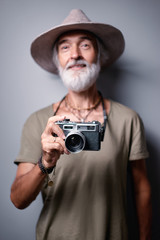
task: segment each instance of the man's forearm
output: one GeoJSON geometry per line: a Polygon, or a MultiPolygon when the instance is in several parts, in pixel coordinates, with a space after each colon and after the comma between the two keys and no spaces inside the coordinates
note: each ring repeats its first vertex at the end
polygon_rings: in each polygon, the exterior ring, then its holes
{"type": "Polygon", "coordinates": [[[139,240],[151,240],[151,220],[152,216],[151,203],[151,187],[149,181],[147,177],[147,172],[144,158],[140,160],[132,161],[131,164],[132,173],[134,186],[135,199],[136,203],[137,212],[139,227],[139,240]]]}
{"type": "Polygon", "coordinates": [[[32,170],[28,172],[23,175],[18,176],[13,183],[12,187],[11,188],[11,199],[13,203],[17,208],[22,209],[26,208],[33,200],[35,200],[40,191],[46,175],[41,172],[43,171],[40,170],[38,165],[35,165],[32,169],[32,170]]]}
{"type": "Polygon", "coordinates": [[[146,191],[138,193],[135,196],[137,210],[137,214],[139,227],[139,240],[151,240],[151,228],[152,216],[151,199],[150,195],[151,195],[149,191],[146,191]]]}

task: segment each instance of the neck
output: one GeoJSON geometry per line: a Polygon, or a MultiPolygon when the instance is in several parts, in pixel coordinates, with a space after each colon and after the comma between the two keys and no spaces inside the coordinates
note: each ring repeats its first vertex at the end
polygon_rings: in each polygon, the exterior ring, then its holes
{"type": "Polygon", "coordinates": [[[87,90],[83,92],[77,93],[78,92],[74,92],[70,90],[69,89],[68,96],[68,101],[73,104],[71,105],[74,106],[76,108],[89,108],[93,106],[97,100],[98,97],[99,99],[99,95],[98,92],[96,88],[96,84],[95,83],[92,87],[87,90]]]}

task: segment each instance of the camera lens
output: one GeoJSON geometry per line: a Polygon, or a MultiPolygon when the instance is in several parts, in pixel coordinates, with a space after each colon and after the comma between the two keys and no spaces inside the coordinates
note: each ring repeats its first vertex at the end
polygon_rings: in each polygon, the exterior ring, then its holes
{"type": "Polygon", "coordinates": [[[65,143],[66,147],[68,150],[69,151],[73,153],[77,153],[83,150],[85,145],[85,139],[84,135],[80,132],[78,132],[72,133],[72,132],[68,134],[65,140],[65,143]]]}

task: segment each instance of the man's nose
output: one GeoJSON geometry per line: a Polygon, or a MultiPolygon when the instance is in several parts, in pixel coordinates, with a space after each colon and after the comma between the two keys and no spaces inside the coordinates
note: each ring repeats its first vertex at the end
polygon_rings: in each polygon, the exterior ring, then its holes
{"type": "Polygon", "coordinates": [[[71,53],[71,57],[70,55],[71,59],[77,59],[81,58],[81,53],[79,47],[75,45],[76,46],[72,46],[71,53]]]}

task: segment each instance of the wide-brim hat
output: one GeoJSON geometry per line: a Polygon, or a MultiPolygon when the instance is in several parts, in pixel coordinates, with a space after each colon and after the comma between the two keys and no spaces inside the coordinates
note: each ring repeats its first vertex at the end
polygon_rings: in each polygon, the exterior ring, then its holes
{"type": "Polygon", "coordinates": [[[53,48],[55,43],[59,36],[60,36],[66,32],[76,30],[81,30],[88,31],[96,35],[98,39],[102,42],[104,48],[108,56],[105,62],[103,62],[101,67],[105,67],[111,64],[118,59],[121,54],[123,53],[125,44],[123,35],[122,35],[121,31],[114,27],[110,25],[106,24],[93,22],[85,15],[83,11],[78,9],[73,9],[70,13],[62,23],[61,25],[57,26],[41,35],[34,40],[31,46],[31,54],[35,61],[43,68],[48,71],[52,73],[58,74],[58,71],[56,65],[53,60],[53,48]]]}

